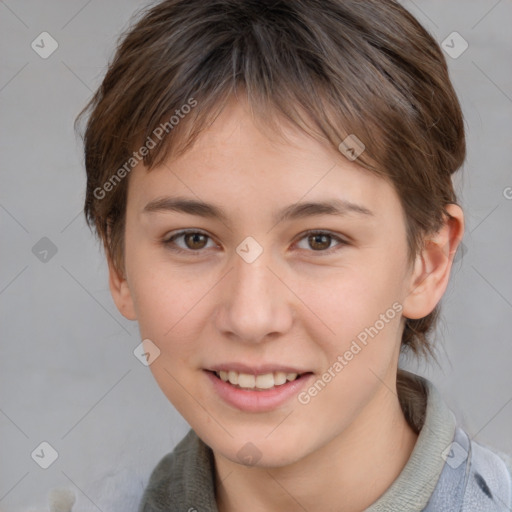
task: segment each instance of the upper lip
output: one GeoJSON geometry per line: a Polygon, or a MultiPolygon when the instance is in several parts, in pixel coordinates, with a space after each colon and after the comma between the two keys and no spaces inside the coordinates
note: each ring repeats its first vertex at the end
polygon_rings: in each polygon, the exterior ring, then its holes
{"type": "Polygon", "coordinates": [[[252,375],[260,375],[279,372],[303,374],[311,372],[308,370],[301,369],[297,367],[274,364],[269,364],[249,365],[238,362],[231,362],[229,363],[224,363],[208,367],[207,370],[216,372],[223,371],[235,371],[238,373],[242,373],[252,375]]]}

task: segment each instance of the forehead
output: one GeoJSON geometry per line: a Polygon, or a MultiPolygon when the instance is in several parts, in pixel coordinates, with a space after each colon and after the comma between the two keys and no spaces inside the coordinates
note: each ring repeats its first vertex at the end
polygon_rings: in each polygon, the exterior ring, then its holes
{"type": "Polygon", "coordinates": [[[128,197],[128,206],[141,213],[150,202],[156,203],[167,196],[179,197],[218,206],[217,213],[226,215],[248,209],[254,212],[262,210],[275,213],[284,206],[299,202],[315,202],[333,200],[360,206],[360,210],[379,211],[401,214],[399,199],[393,188],[387,181],[348,159],[328,143],[317,140],[291,124],[283,122],[278,134],[254,118],[246,104],[238,102],[230,102],[210,127],[201,132],[194,145],[182,155],[168,158],[164,163],[149,170],[139,164],[131,173],[128,197]]]}

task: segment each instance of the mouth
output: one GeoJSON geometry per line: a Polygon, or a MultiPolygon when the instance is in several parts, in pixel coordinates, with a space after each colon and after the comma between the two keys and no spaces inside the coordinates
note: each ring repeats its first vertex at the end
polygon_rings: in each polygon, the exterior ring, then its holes
{"type": "Polygon", "coordinates": [[[275,372],[268,369],[262,369],[258,372],[248,373],[249,368],[240,368],[246,371],[237,371],[224,367],[216,369],[203,370],[212,387],[212,391],[225,403],[239,410],[251,413],[261,413],[271,411],[290,402],[304,388],[315,378],[313,372],[303,372],[289,371],[293,368],[281,368],[275,372]]]}
{"type": "Polygon", "coordinates": [[[261,374],[251,374],[238,372],[234,370],[221,370],[217,371],[211,371],[217,378],[230,385],[236,388],[253,391],[265,391],[270,389],[279,388],[290,382],[293,382],[307,375],[311,374],[311,372],[298,373],[294,372],[286,372],[280,371],[261,374]]]}

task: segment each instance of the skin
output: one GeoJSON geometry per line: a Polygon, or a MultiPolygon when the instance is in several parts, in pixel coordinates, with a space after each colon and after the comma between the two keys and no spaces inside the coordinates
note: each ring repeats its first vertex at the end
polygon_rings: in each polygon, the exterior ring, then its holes
{"type": "Polygon", "coordinates": [[[117,272],[109,258],[110,288],[117,307],[126,318],[138,321],[142,339],[150,339],[162,353],[149,367],[163,392],[215,455],[218,511],[324,511],[353,512],[363,510],[379,498],[398,476],[412,452],[417,437],[404,418],[396,393],[396,373],[404,318],[421,318],[431,312],[446,290],[453,258],[463,233],[463,213],[457,205],[447,205],[450,216],[440,231],[429,238],[423,251],[408,265],[405,218],[396,191],[388,182],[350,161],[329,144],[320,142],[282,121],[287,141],[265,132],[253,119],[246,102],[233,100],[189,151],[148,172],[140,165],[130,175],[127,204],[124,273],[117,272]],[[366,328],[373,325],[397,301],[403,308],[306,406],[294,398],[269,413],[245,413],[225,403],[216,393],[203,369],[225,362],[276,363],[307,369],[320,377],[366,328]],[[372,216],[351,212],[341,216],[321,215],[274,224],[272,213],[299,201],[318,201],[333,197],[345,199],[371,210],[372,216]],[[178,195],[221,205],[229,215],[226,222],[173,211],[142,213],[147,202],[165,195],[178,195]],[[263,254],[249,264],[236,253],[236,247],[250,235],[263,247],[263,254]],[[182,236],[173,245],[190,252],[178,255],[162,242],[180,230],[194,228],[209,236],[198,241],[182,236]],[[236,453],[250,440],[262,455],[254,466],[243,466],[236,453]],[[317,241],[303,234],[307,229],[321,229],[348,242],[343,245],[335,238],[317,241]]]}

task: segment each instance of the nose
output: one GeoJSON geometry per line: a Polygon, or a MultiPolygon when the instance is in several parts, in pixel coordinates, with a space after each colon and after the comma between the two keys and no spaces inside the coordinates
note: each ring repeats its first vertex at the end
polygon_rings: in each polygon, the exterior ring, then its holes
{"type": "Polygon", "coordinates": [[[249,262],[235,252],[233,256],[233,266],[231,270],[224,278],[224,286],[221,303],[215,316],[217,329],[224,335],[242,342],[251,343],[259,343],[272,338],[276,338],[290,330],[293,323],[294,313],[293,294],[287,286],[285,276],[279,275],[278,265],[272,259],[269,251],[263,251],[255,261],[249,262]]]}

